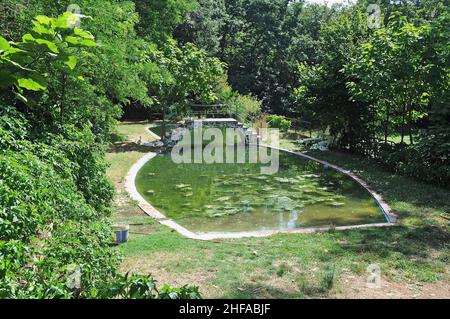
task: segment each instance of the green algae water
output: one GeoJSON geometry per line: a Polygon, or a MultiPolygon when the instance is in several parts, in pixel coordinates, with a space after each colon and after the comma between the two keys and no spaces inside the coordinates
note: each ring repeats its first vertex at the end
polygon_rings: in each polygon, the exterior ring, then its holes
{"type": "Polygon", "coordinates": [[[160,154],[148,162],[140,171],[136,179],[136,186],[141,195],[150,203],[164,214],[189,230],[198,233],[285,230],[321,226],[342,226],[385,222],[383,212],[371,195],[361,186],[348,176],[315,162],[284,152],[280,152],[280,164],[278,173],[271,175],[260,174],[260,164],[174,164],[170,154],[160,154]]]}

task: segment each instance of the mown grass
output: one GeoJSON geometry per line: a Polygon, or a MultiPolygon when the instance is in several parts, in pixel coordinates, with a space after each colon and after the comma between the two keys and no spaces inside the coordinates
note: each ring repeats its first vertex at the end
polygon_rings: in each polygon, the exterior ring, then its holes
{"type": "Polygon", "coordinates": [[[136,161],[148,152],[150,149],[142,144],[155,140],[145,131],[145,127],[150,124],[146,122],[136,123],[129,122],[127,123],[121,123],[118,127],[117,132],[119,138],[110,148],[106,155],[106,159],[110,166],[107,172],[108,176],[115,186],[116,190],[115,199],[113,209],[115,222],[122,224],[153,224],[153,220],[149,219],[140,209],[135,202],[131,200],[124,189],[125,179],[128,172],[136,161]]]}
{"type": "MultiPolygon", "coordinates": [[[[371,264],[378,264],[386,283],[390,282],[400,285],[440,282],[449,283],[450,239],[448,222],[444,214],[450,211],[449,191],[392,174],[359,158],[335,152],[318,152],[313,155],[351,170],[363,178],[382,195],[400,218],[400,225],[386,228],[376,228],[308,234],[282,234],[264,238],[250,238],[231,240],[197,241],[188,239],[142,215],[127,215],[128,209],[117,211],[116,218],[131,222],[137,218],[143,225],[133,227],[129,243],[120,246],[124,256],[123,271],[150,273],[159,281],[177,285],[190,284],[199,285],[204,296],[214,298],[301,298],[339,296],[341,291],[349,288],[341,285],[340,278],[350,276],[357,278],[367,278],[366,268],[371,264]]],[[[112,168],[123,165],[130,168],[133,155],[111,156],[112,168]]],[[[131,211],[134,203],[128,203],[131,211]]],[[[112,172],[112,177],[120,173],[112,172]]],[[[120,128],[126,131],[126,126],[120,128]]]]}

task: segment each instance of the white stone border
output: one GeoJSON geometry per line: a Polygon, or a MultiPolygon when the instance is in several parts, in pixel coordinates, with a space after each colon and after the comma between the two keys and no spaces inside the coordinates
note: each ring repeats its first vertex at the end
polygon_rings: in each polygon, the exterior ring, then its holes
{"type": "MultiPolygon", "coordinates": [[[[336,170],[349,176],[366,189],[375,199],[383,211],[387,222],[383,223],[365,224],[348,226],[326,227],[316,227],[288,230],[253,231],[245,232],[223,232],[195,233],[190,231],[174,221],[168,218],[144,199],[136,189],[135,182],[137,175],[141,168],[149,161],[154,158],[157,154],[153,152],[148,153],[137,161],[132,167],[126,177],[126,181],[125,188],[132,199],[137,201],[140,208],[149,216],[155,218],[158,222],[171,228],[187,238],[199,240],[228,239],[233,239],[249,237],[264,237],[276,234],[291,234],[308,233],[328,231],[332,229],[337,230],[357,229],[375,227],[382,227],[393,226],[397,221],[397,216],[393,214],[390,208],[384,201],[381,196],[371,189],[365,182],[349,171],[345,170],[327,162],[316,159],[308,155],[266,145],[260,145],[264,147],[276,149],[309,159],[336,170]]],[[[159,138],[153,131],[151,134],[159,138]]],[[[149,126],[145,129],[150,132],[149,126]]]]}
{"type": "Polygon", "coordinates": [[[350,177],[354,180],[369,192],[376,201],[382,210],[384,214],[388,224],[398,223],[398,216],[393,213],[389,205],[383,200],[382,196],[369,187],[368,184],[361,179],[350,171],[349,170],[345,170],[335,165],[328,162],[317,159],[313,157],[300,152],[294,152],[289,150],[261,144],[260,146],[275,149],[282,151],[302,157],[319,163],[325,166],[325,167],[329,167],[350,177]]]}
{"type": "Polygon", "coordinates": [[[151,125],[146,127],[145,128],[146,132],[150,135],[157,140],[161,140],[161,137],[156,134],[152,131],[149,129],[157,126],[151,125]]]}

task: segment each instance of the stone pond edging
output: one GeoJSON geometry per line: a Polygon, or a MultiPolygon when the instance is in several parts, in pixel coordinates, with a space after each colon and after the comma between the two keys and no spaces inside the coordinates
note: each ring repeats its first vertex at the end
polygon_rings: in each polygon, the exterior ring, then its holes
{"type": "Polygon", "coordinates": [[[321,164],[326,168],[331,168],[346,175],[350,177],[368,191],[375,200],[382,210],[386,219],[388,224],[394,224],[398,222],[398,216],[394,213],[390,207],[384,200],[381,195],[368,186],[368,184],[350,171],[341,168],[333,164],[317,159],[313,157],[300,152],[289,151],[289,150],[271,146],[261,144],[261,146],[274,149],[285,152],[311,160],[321,164]]]}
{"type": "Polygon", "coordinates": [[[159,140],[162,138],[156,134],[152,131],[149,129],[155,126],[147,126],[146,128],[145,126],[145,131],[154,138],[156,139],[154,140],[159,140]]]}
{"type": "MultiPolygon", "coordinates": [[[[386,218],[387,222],[383,223],[366,224],[347,226],[325,227],[316,227],[288,230],[255,231],[243,232],[223,232],[195,233],[190,231],[173,220],[168,218],[145,200],[137,190],[135,182],[138,173],[143,166],[158,154],[150,152],[138,160],[132,167],[126,177],[125,189],[133,200],[137,201],[138,205],[146,214],[155,219],[160,223],[171,228],[187,238],[199,240],[230,239],[234,239],[250,237],[264,237],[276,234],[294,234],[320,232],[331,230],[343,230],[376,227],[383,227],[392,226],[397,223],[397,216],[393,213],[388,205],[379,194],[374,191],[362,180],[351,172],[327,162],[319,160],[306,154],[291,151],[266,145],[260,145],[262,146],[286,152],[309,159],[336,170],[344,174],[349,176],[367,190],[375,199],[381,208],[386,218]]],[[[159,139],[159,137],[149,129],[151,127],[146,127],[146,131],[150,133],[154,137],[159,139]]]]}

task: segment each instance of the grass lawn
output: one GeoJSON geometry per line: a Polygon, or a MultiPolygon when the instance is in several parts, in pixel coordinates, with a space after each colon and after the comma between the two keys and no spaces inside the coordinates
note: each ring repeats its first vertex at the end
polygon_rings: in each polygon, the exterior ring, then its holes
{"type": "Polygon", "coordinates": [[[145,215],[139,208],[128,196],[124,188],[125,178],[132,165],[150,149],[140,144],[153,141],[155,139],[145,131],[145,127],[150,123],[129,123],[121,123],[118,127],[118,134],[124,139],[115,143],[110,149],[106,156],[106,158],[110,166],[107,172],[110,179],[114,184],[116,188],[116,192],[113,210],[115,222],[119,223],[134,224],[152,224],[152,220],[145,215]]]}
{"type": "MultiPolygon", "coordinates": [[[[388,141],[392,142],[396,144],[400,144],[401,140],[401,134],[390,134],[392,135],[388,136],[388,141]]],[[[410,136],[407,134],[405,134],[404,139],[404,143],[409,145],[411,142],[410,136]]],[[[418,135],[413,135],[413,141],[416,140],[417,142],[418,135]]],[[[383,136],[379,139],[383,140],[384,138],[383,136]]]]}
{"type": "MultiPolygon", "coordinates": [[[[127,123],[119,126],[119,132],[127,136],[127,141],[116,143],[107,156],[111,164],[109,174],[118,189],[114,215],[117,222],[132,224],[129,242],[121,246],[124,256],[121,270],[153,275],[161,284],[166,282],[175,285],[193,284],[199,286],[204,298],[309,298],[313,297],[388,298],[408,297],[427,298],[433,297],[450,298],[449,251],[450,239],[448,213],[450,209],[449,191],[389,173],[360,158],[334,152],[312,153],[317,157],[351,170],[368,182],[375,190],[382,194],[387,202],[398,215],[401,221],[400,226],[344,231],[334,231],[310,234],[282,234],[264,238],[251,238],[230,240],[199,241],[187,239],[143,214],[125,194],[123,188],[123,180],[131,165],[148,150],[135,142],[139,137],[150,138],[143,130],[145,123],[131,124],[127,123]],[[372,264],[380,265],[382,276],[381,289],[367,288],[367,267],[372,264]]],[[[296,146],[292,141],[284,140],[280,146],[296,146]]]]}

